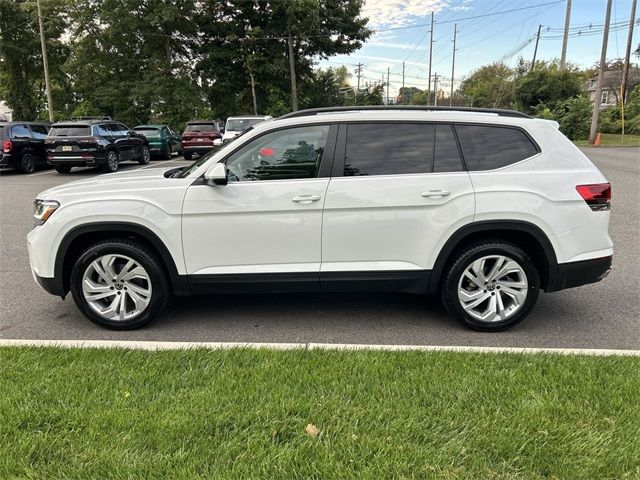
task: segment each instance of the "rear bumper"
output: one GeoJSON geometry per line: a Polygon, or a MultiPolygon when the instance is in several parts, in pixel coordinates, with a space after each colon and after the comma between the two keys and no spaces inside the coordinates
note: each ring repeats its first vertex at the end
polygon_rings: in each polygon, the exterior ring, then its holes
{"type": "Polygon", "coordinates": [[[561,290],[598,282],[607,276],[611,269],[613,256],[609,256],[581,261],[558,264],[558,271],[557,279],[553,288],[547,289],[547,291],[554,291],[561,290]]]}
{"type": "Polygon", "coordinates": [[[184,145],[183,143],[183,152],[191,153],[189,152],[201,153],[209,151],[215,148],[214,145],[184,145]]]}
{"type": "Polygon", "coordinates": [[[17,166],[19,159],[14,155],[10,154],[6,154],[0,153],[0,169],[7,168],[14,168],[17,166]]]}
{"type": "Polygon", "coordinates": [[[47,158],[47,162],[49,165],[74,166],[99,166],[106,163],[106,155],[101,153],[89,154],[84,154],[80,152],[75,152],[72,154],[61,154],[56,152],[54,153],[48,153],[47,158]]]}

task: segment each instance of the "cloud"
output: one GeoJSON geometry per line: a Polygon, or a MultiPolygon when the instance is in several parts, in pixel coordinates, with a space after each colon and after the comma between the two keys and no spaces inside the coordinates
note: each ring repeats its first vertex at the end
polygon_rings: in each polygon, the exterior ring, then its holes
{"type": "Polygon", "coordinates": [[[449,5],[446,0],[366,0],[363,8],[362,15],[369,18],[369,25],[375,28],[380,27],[400,27],[415,24],[417,18],[426,16],[433,12],[438,12],[448,7],[449,5]]]}
{"type": "MultiPolygon", "coordinates": [[[[416,49],[416,45],[414,44],[403,43],[399,43],[380,41],[367,41],[365,46],[375,46],[380,47],[397,49],[412,50],[416,49]]],[[[423,48],[426,49],[426,47],[423,48]]]]}

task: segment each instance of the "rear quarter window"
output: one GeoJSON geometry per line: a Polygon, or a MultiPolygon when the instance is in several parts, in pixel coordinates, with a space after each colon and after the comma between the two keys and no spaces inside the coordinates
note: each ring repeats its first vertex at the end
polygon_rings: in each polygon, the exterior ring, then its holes
{"type": "Polygon", "coordinates": [[[28,127],[24,125],[14,125],[12,128],[11,132],[11,136],[14,138],[31,138],[31,133],[28,127]]]}
{"type": "Polygon", "coordinates": [[[472,171],[491,170],[501,168],[516,163],[539,153],[539,148],[533,143],[525,132],[518,128],[497,126],[466,124],[456,124],[455,127],[468,170],[472,171]]]}

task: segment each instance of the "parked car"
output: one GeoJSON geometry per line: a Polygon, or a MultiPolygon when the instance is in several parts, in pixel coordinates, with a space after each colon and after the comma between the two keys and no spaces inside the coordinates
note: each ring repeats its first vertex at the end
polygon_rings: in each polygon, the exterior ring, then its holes
{"type": "Polygon", "coordinates": [[[264,121],[272,119],[274,117],[268,116],[247,116],[229,117],[226,122],[222,143],[226,143],[234,139],[241,134],[256,125],[264,121]]]}
{"type": "Polygon", "coordinates": [[[92,119],[88,120],[65,121],[53,124],[45,142],[48,158],[48,163],[54,166],[59,173],[69,173],[72,167],[85,166],[97,167],[107,172],[116,172],[121,161],[133,160],[143,164],[148,164],[150,160],[150,152],[149,143],[145,136],[135,132],[123,124],[109,120],[92,119]]]}
{"type": "Polygon", "coordinates": [[[90,179],[52,188],[38,195],[35,204],[35,227],[28,235],[29,259],[36,281],[49,293],[64,297],[70,290],[79,309],[94,323],[110,328],[127,329],[141,326],[160,313],[171,295],[202,293],[383,290],[440,295],[449,313],[469,328],[487,331],[505,330],[523,320],[534,307],[540,290],[550,292],[601,281],[611,269],[613,248],[609,232],[611,187],[604,175],[558,129],[558,124],[512,111],[429,107],[418,109],[338,107],[296,112],[257,126],[245,135],[187,167],[123,172],[106,180],[90,179]]]}
{"type": "Polygon", "coordinates": [[[197,121],[188,122],[182,135],[183,156],[187,160],[191,160],[194,154],[203,155],[210,151],[214,148],[214,141],[223,137],[218,123],[214,120],[199,120],[197,121]]]}
{"type": "Polygon", "coordinates": [[[168,125],[162,125],[152,124],[150,125],[140,125],[133,128],[135,132],[144,136],[148,140],[151,155],[159,155],[166,159],[171,159],[173,151],[182,154],[182,145],[181,136],[172,131],[168,125]]]}
{"type": "Polygon", "coordinates": [[[17,169],[25,173],[32,173],[38,166],[46,166],[46,154],[44,146],[44,141],[50,127],[49,123],[31,122],[12,122],[0,123],[0,143],[2,146],[0,153],[0,169],[12,168],[17,169]]]}

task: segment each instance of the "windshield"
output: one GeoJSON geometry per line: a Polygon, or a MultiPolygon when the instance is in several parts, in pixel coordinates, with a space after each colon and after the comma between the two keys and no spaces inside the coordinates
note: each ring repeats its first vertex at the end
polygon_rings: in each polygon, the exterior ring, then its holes
{"type": "Polygon", "coordinates": [[[90,126],[53,126],[49,132],[49,137],[69,137],[86,136],[90,136],[90,126]]]}
{"type": "Polygon", "coordinates": [[[218,132],[219,130],[217,124],[211,124],[188,124],[185,129],[185,132],[218,132]]]}
{"type": "Polygon", "coordinates": [[[261,118],[256,118],[254,119],[231,119],[227,120],[226,127],[226,131],[238,131],[242,132],[265,120],[261,118]]]}
{"type": "Polygon", "coordinates": [[[159,136],[160,134],[159,129],[155,128],[134,128],[135,132],[136,132],[143,135],[147,137],[152,136],[159,136]]]}

